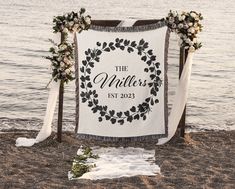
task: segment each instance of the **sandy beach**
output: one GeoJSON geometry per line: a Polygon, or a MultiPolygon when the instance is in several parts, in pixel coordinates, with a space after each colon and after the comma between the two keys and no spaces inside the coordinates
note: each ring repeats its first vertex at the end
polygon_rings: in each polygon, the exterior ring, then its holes
{"type": "MultiPolygon", "coordinates": [[[[88,142],[78,141],[72,133],[67,132],[63,134],[63,143],[58,143],[55,139],[55,133],[45,141],[29,148],[19,147],[15,147],[15,139],[18,137],[34,137],[38,133],[35,131],[27,131],[19,130],[0,134],[0,173],[0,188],[6,189],[11,188],[96,188],[149,188],[205,188],[218,189],[223,188],[232,189],[235,185],[235,131],[216,131],[192,133],[186,135],[185,139],[176,138],[166,145],[156,146],[150,143],[146,144],[129,144],[129,146],[141,146],[150,149],[156,149],[156,163],[161,167],[161,175],[153,176],[139,176],[127,178],[96,180],[98,181],[82,180],[68,181],[67,174],[71,167],[71,161],[75,155],[80,144],[94,146],[95,143],[92,141],[88,142]]],[[[118,146],[118,144],[113,144],[113,146],[118,146]]],[[[102,146],[108,145],[104,143],[102,146]]]]}

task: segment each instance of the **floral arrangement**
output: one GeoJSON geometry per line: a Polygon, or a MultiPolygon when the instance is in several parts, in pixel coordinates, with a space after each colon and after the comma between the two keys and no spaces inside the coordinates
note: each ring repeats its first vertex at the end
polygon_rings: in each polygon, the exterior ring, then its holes
{"type": "Polygon", "coordinates": [[[53,27],[54,33],[61,32],[65,33],[72,32],[82,32],[80,31],[89,29],[91,22],[91,18],[89,15],[85,16],[84,17],[85,9],[83,8],[82,7],[78,13],[73,12],[64,14],[65,15],[55,17],[53,20],[54,25],[53,27]]]}
{"type": "Polygon", "coordinates": [[[71,171],[69,173],[69,178],[70,180],[75,179],[82,176],[84,173],[89,172],[91,168],[96,167],[96,165],[92,163],[92,159],[96,159],[100,157],[99,156],[92,153],[92,149],[90,147],[86,147],[80,146],[80,147],[77,152],[77,155],[73,160],[71,171]]]}
{"type": "Polygon", "coordinates": [[[74,71],[73,72],[74,59],[74,44],[69,43],[67,39],[68,39],[68,34],[70,33],[79,32],[79,33],[89,28],[91,23],[91,19],[90,15],[84,16],[85,10],[84,8],[80,8],[82,9],[77,13],[73,12],[64,14],[65,15],[55,17],[53,20],[53,32],[56,33],[60,32],[62,36],[61,38],[62,40],[60,44],[56,44],[55,42],[51,40],[51,41],[54,46],[50,48],[49,53],[50,51],[51,55],[44,58],[51,60],[52,80],[60,80],[67,83],[75,78],[73,77],[74,71]]]}
{"type": "Polygon", "coordinates": [[[180,38],[179,43],[180,46],[186,48],[184,49],[189,49],[189,51],[194,51],[202,47],[201,43],[198,40],[197,34],[202,31],[202,26],[200,22],[203,18],[201,14],[194,11],[186,12],[182,12],[180,15],[178,12],[174,11],[170,11],[166,19],[168,27],[174,32],[178,34],[180,38]]]}

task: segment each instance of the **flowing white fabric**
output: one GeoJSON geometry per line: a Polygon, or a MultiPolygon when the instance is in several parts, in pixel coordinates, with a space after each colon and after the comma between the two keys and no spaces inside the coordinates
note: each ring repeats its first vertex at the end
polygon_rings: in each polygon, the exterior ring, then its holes
{"type": "Polygon", "coordinates": [[[53,117],[55,109],[58,96],[59,92],[60,82],[59,80],[58,82],[52,81],[48,99],[47,107],[43,125],[40,131],[35,139],[33,138],[27,138],[23,137],[17,138],[16,143],[16,145],[17,147],[22,146],[28,147],[32,146],[36,143],[40,142],[44,140],[50,136],[52,131],[51,124],[52,126],[53,117]]]}
{"type": "Polygon", "coordinates": [[[194,53],[189,51],[186,62],[183,69],[178,85],[176,89],[176,93],[174,99],[170,115],[168,121],[169,119],[168,126],[168,137],[159,139],[159,140],[157,144],[160,145],[165,143],[169,141],[174,135],[176,131],[180,120],[182,115],[187,101],[189,84],[190,82],[191,70],[193,61],[193,57],[194,53]]]}

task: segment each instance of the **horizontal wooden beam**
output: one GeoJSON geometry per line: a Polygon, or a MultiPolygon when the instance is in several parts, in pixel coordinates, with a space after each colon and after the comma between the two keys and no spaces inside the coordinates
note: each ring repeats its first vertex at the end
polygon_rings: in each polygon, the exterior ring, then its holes
{"type": "MultiPolygon", "coordinates": [[[[123,20],[92,20],[91,23],[92,25],[101,26],[110,27],[114,27],[118,26],[121,22],[123,20]]],[[[133,26],[139,26],[151,24],[157,23],[157,22],[161,20],[153,19],[149,19],[151,20],[136,20],[136,21],[133,26]]]]}

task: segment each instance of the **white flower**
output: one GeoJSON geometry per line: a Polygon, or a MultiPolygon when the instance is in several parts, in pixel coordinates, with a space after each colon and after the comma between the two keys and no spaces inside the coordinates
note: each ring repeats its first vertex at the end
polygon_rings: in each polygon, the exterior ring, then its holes
{"type": "Polygon", "coordinates": [[[182,15],[178,17],[179,21],[182,21],[186,18],[184,17],[186,16],[182,15]]]}
{"type": "Polygon", "coordinates": [[[75,24],[73,27],[73,31],[75,31],[79,28],[79,24],[75,24]]]}
{"type": "Polygon", "coordinates": [[[59,62],[63,60],[62,59],[61,57],[57,57],[59,58],[57,59],[59,62]]]}
{"type": "Polygon", "coordinates": [[[65,55],[70,55],[70,53],[71,52],[67,51],[66,50],[65,55]]]}
{"type": "Polygon", "coordinates": [[[58,51],[58,46],[56,46],[54,48],[56,54],[58,51]]]}
{"type": "Polygon", "coordinates": [[[70,60],[66,57],[65,56],[63,60],[66,64],[70,64],[69,61],[70,60]]]}
{"type": "Polygon", "coordinates": [[[192,46],[190,46],[189,50],[190,52],[194,52],[195,50],[196,49],[192,46]]]}
{"type": "Polygon", "coordinates": [[[191,41],[188,37],[185,41],[185,42],[189,44],[191,41]]]}
{"type": "Polygon", "coordinates": [[[84,20],[85,20],[86,24],[89,25],[91,24],[91,20],[90,16],[86,16],[84,20]]]}
{"type": "Polygon", "coordinates": [[[181,22],[178,26],[179,29],[183,28],[183,24],[181,22]]]}
{"type": "Polygon", "coordinates": [[[173,16],[176,17],[177,16],[177,12],[173,11],[175,12],[172,12],[173,16]]]}
{"type": "Polygon", "coordinates": [[[191,27],[192,25],[193,27],[193,23],[191,22],[187,24],[191,27]]]}
{"type": "Polygon", "coordinates": [[[189,14],[194,18],[198,17],[197,16],[193,11],[192,13],[189,14]]]}
{"type": "Polygon", "coordinates": [[[83,155],[84,153],[83,146],[81,145],[77,152],[77,155],[83,155]]]}
{"type": "Polygon", "coordinates": [[[78,22],[78,18],[74,18],[74,22],[77,23],[78,22]]]}
{"type": "Polygon", "coordinates": [[[195,33],[195,29],[192,27],[191,26],[188,30],[188,32],[193,33],[195,33]]]}
{"type": "Polygon", "coordinates": [[[60,65],[61,69],[62,68],[65,66],[64,62],[61,62],[60,65]]]}
{"type": "Polygon", "coordinates": [[[70,69],[66,69],[65,72],[66,74],[70,74],[71,72],[71,70],[70,69]]]}
{"type": "Polygon", "coordinates": [[[70,20],[69,25],[71,28],[74,24],[74,22],[72,21],[71,22],[70,20]]]}
{"type": "Polygon", "coordinates": [[[195,31],[199,31],[200,29],[200,27],[195,27],[195,31]]]}
{"type": "Polygon", "coordinates": [[[64,28],[63,31],[63,33],[68,33],[68,29],[66,28],[64,28]]]}

